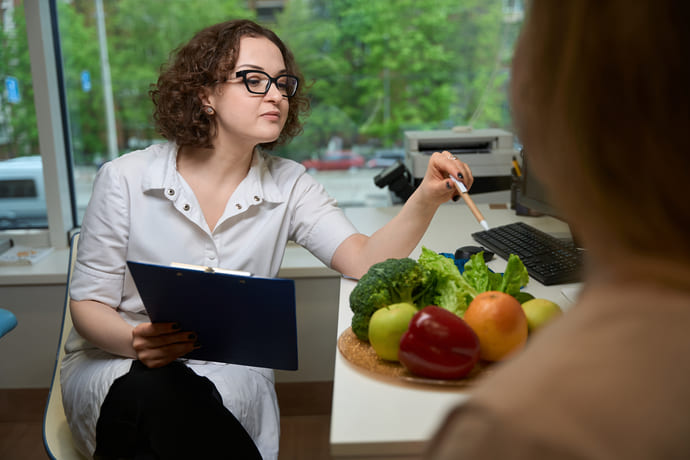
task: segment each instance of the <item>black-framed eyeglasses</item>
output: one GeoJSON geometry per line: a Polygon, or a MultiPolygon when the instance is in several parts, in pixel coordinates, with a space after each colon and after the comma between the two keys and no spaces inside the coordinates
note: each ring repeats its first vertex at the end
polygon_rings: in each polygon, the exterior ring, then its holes
{"type": "Polygon", "coordinates": [[[266,94],[273,83],[282,95],[289,98],[296,94],[299,83],[299,79],[293,75],[285,74],[279,75],[274,78],[262,71],[256,70],[243,70],[235,73],[235,77],[242,78],[247,89],[250,93],[257,94],[266,94]]]}

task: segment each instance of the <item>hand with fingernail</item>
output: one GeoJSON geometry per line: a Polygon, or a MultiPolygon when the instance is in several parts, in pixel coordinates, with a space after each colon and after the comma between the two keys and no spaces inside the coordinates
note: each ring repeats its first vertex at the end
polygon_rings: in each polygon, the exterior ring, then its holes
{"type": "Polygon", "coordinates": [[[449,177],[454,177],[461,181],[467,189],[471,188],[473,181],[472,173],[468,165],[447,151],[436,152],[430,156],[429,161],[425,175],[419,187],[419,192],[424,195],[424,200],[431,204],[439,205],[451,199],[455,201],[460,198],[460,193],[449,177]]]}
{"type": "Polygon", "coordinates": [[[183,356],[193,350],[200,347],[197,336],[194,332],[186,331],[181,331],[178,323],[141,323],[132,330],[132,344],[138,359],[149,368],[161,367],[183,356]]]}

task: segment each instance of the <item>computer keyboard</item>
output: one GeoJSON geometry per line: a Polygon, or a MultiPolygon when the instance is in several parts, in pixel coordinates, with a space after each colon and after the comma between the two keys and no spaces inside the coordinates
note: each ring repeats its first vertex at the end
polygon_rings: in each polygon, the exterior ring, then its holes
{"type": "Polygon", "coordinates": [[[480,244],[507,260],[512,253],[519,256],[526,268],[530,276],[545,285],[559,284],[580,281],[583,263],[583,251],[579,249],[571,242],[563,241],[555,237],[522,222],[517,222],[474,233],[471,236],[480,244]]]}

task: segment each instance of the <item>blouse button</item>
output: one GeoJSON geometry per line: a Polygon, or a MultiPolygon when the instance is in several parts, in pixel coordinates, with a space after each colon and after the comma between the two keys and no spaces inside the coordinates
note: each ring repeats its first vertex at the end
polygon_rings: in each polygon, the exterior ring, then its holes
{"type": "Polygon", "coordinates": [[[169,189],[168,188],[167,193],[169,196],[173,196],[175,193],[174,189],[169,189]]]}
{"type": "Polygon", "coordinates": [[[185,211],[189,211],[191,207],[189,204],[185,204],[183,207],[183,208],[185,211]]]}
{"type": "Polygon", "coordinates": [[[238,210],[241,210],[242,209],[242,205],[238,203],[235,205],[238,210]]]}
{"type": "Polygon", "coordinates": [[[260,200],[261,199],[257,196],[254,196],[253,198],[255,202],[259,202],[260,200]]]}

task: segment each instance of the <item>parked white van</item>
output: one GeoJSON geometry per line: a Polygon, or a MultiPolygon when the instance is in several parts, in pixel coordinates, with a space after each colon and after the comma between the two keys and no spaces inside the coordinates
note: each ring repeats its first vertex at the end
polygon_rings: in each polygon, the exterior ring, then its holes
{"type": "Polygon", "coordinates": [[[35,227],[47,227],[47,215],[42,165],[41,156],[26,156],[0,161],[0,229],[35,227]]]}

